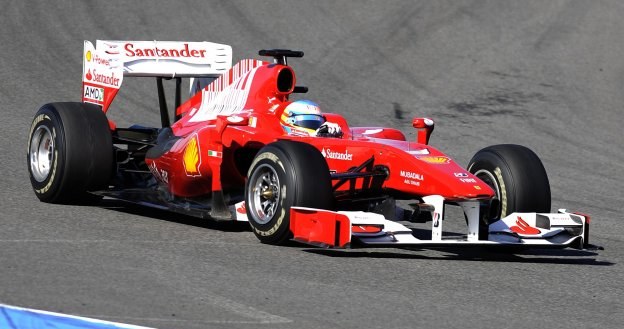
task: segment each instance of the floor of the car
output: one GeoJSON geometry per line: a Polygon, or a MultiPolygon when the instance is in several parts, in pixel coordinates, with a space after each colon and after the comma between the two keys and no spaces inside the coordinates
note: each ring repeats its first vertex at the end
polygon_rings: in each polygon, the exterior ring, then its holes
{"type": "MultiPolygon", "coordinates": [[[[95,194],[104,196],[154,208],[171,211],[199,218],[212,218],[210,215],[212,201],[210,197],[196,198],[184,198],[172,197],[167,193],[152,186],[147,188],[135,188],[115,189],[92,192],[95,194]]],[[[235,193],[226,197],[228,204],[232,205],[237,202],[242,200],[242,196],[239,196],[235,193]]],[[[227,208],[233,208],[233,205],[227,208]]]]}

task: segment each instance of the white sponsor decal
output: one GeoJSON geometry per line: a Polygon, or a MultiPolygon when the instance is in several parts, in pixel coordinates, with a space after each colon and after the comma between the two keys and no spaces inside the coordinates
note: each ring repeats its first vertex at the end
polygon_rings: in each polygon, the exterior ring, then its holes
{"type": "Polygon", "coordinates": [[[420,174],[408,171],[401,170],[400,172],[400,176],[406,178],[403,182],[407,185],[417,186],[421,186],[421,181],[424,181],[424,178],[422,174],[420,174]]]}
{"type": "Polygon", "coordinates": [[[429,150],[427,149],[421,149],[419,150],[411,150],[407,151],[408,154],[415,155],[427,155],[429,154],[429,150]]]}
{"type": "Polygon", "coordinates": [[[383,129],[369,129],[365,130],[362,134],[366,134],[364,135],[371,134],[375,134],[379,133],[383,131],[383,129]]]}
{"type": "Polygon", "coordinates": [[[553,225],[573,225],[577,224],[579,225],[582,223],[574,221],[569,215],[557,215],[555,216],[549,216],[551,221],[552,226],[553,225]]]}
{"type": "Polygon", "coordinates": [[[460,177],[466,177],[470,176],[466,173],[454,173],[454,176],[459,178],[460,177]]]}
{"type": "Polygon", "coordinates": [[[330,151],[332,150],[328,148],[323,148],[321,152],[324,157],[328,159],[345,160],[351,161],[354,154],[350,154],[346,149],[344,153],[330,151]]]}
{"type": "Polygon", "coordinates": [[[423,182],[424,178],[422,174],[401,170],[400,172],[400,176],[402,177],[419,180],[423,182]]]}
{"type": "Polygon", "coordinates": [[[102,88],[85,85],[84,88],[83,98],[89,100],[91,100],[99,102],[103,102],[104,98],[104,89],[102,88]]]}
{"type": "Polygon", "coordinates": [[[460,182],[461,181],[464,183],[477,183],[475,179],[471,178],[460,178],[460,182]]]}
{"type": "MultiPolygon", "coordinates": [[[[269,113],[275,113],[275,111],[279,108],[279,104],[275,104],[268,109],[269,113]]],[[[269,103],[274,101],[275,99],[275,97],[271,97],[270,99],[269,97],[269,103]]]]}
{"type": "Polygon", "coordinates": [[[418,181],[417,181],[409,179],[405,179],[403,182],[405,183],[403,184],[415,186],[419,186],[421,185],[420,183],[422,182],[418,181]]]}
{"type": "Polygon", "coordinates": [[[227,117],[227,121],[233,123],[239,123],[243,122],[244,118],[239,116],[233,115],[234,116],[229,116],[227,117]]]}

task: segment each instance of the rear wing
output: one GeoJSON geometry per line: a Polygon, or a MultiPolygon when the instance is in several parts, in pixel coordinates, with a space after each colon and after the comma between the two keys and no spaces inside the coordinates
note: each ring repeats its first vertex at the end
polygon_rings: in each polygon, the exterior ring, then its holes
{"type": "MultiPolygon", "coordinates": [[[[232,46],[208,42],[139,41],[117,41],[97,40],[95,48],[90,41],[84,41],[83,66],[83,88],[82,101],[101,105],[104,112],[108,110],[122,83],[124,77],[157,77],[159,97],[165,97],[162,88],[162,79],[176,78],[176,85],[179,89],[180,78],[209,77],[218,77],[229,70],[232,65],[232,46]]],[[[176,93],[176,101],[179,102],[178,89],[176,93]]]]}

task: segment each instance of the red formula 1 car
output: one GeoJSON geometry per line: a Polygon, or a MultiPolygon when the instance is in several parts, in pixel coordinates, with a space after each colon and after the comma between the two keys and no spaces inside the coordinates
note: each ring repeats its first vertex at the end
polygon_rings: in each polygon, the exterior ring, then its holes
{"type": "Polygon", "coordinates": [[[303,57],[303,52],[286,50],[262,50],[259,55],[272,57],[272,62],[248,59],[231,66],[231,47],[204,42],[100,41],[94,46],[85,40],[82,102],[46,104],[37,112],[30,131],[28,166],[32,185],[38,198],[44,202],[63,203],[89,202],[106,196],[203,218],[248,221],[260,241],[277,245],[291,239],[326,247],[373,246],[377,247],[419,245],[474,245],[581,248],[587,245],[590,218],[586,215],[566,212],[550,213],[550,187],[544,167],[534,152],[519,145],[494,145],[478,151],[465,169],[427,143],[435,125],[430,118],[416,118],[412,121],[418,140],[408,141],[400,130],[378,127],[350,127],[341,115],[327,113],[319,114],[313,103],[290,100],[291,94],[306,92],[307,88],[295,85],[295,72],[286,62],[289,57],[303,57]],[[125,77],[156,77],[162,128],[135,126],[120,128],[105,116],[125,77]],[[467,228],[465,234],[444,234],[443,227],[446,206],[462,207],[467,228]],[[176,85],[174,120],[170,119],[163,84],[165,79],[172,79],[176,85]],[[191,78],[191,98],[181,103],[181,78],[191,78]],[[423,236],[410,228],[410,222],[430,223],[431,231],[423,236]]]}

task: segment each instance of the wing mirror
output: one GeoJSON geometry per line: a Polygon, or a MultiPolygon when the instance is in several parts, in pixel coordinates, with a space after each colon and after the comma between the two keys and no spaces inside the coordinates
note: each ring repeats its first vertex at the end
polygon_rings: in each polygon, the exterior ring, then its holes
{"type": "Polygon", "coordinates": [[[417,142],[421,144],[428,144],[430,136],[434,129],[434,125],[435,125],[433,120],[429,118],[414,118],[412,122],[413,127],[417,129],[417,142]]]}

